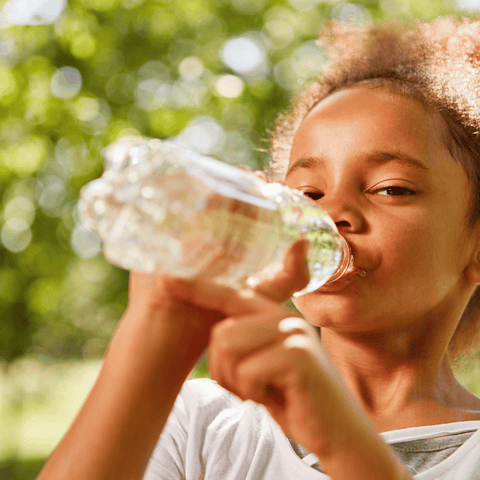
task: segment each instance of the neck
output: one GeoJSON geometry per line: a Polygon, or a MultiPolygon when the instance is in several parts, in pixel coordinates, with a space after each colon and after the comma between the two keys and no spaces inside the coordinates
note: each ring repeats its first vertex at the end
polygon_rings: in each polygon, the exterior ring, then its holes
{"type": "Polygon", "coordinates": [[[380,334],[346,334],[327,329],[322,329],[322,342],[327,353],[357,400],[381,431],[431,424],[446,423],[468,419],[459,412],[480,408],[478,400],[458,384],[452,372],[445,342],[439,342],[439,339],[423,335],[418,339],[413,339],[399,333],[394,335],[380,334]],[[424,339],[429,337],[428,346],[424,339]]]}

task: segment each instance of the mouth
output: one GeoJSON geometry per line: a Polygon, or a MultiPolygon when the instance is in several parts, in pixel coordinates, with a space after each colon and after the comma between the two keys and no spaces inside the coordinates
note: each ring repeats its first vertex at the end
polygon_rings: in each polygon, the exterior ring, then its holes
{"type": "Polygon", "coordinates": [[[341,291],[355,281],[358,277],[363,278],[367,277],[367,272],[352,265],[352,267],[343,275],[339,278],[333,282],[325,284],[316,291],[319,293],[333,293],[341,291]]]}

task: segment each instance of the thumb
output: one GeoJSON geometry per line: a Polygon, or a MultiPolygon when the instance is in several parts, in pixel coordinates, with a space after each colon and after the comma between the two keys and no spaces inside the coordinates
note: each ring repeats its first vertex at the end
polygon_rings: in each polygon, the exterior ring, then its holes
{"type": "Polygon", "coordinates": [[[301,239],[293,243],[287,250],[284,256],[281,268],[268,269],[248,278],[246,282],[248,286],[258,293],[272,300],[279,302],[283,302],[289,299],[293,293],[300,291],[307,285],[310,279],[307,258],[309,243],[307,239],[301,239]]]}

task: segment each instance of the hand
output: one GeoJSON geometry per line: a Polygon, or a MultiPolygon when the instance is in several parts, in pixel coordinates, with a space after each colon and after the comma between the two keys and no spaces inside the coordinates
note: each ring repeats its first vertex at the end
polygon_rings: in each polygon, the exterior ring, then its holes
{"type": "MultiPolygon", "coordinates": [[[[232,311],[227,319],[217,323],[212,329],[209,345],[209,370],[213,379],[243,400],[251,400],[264,405],[286,434],[319,456],[326,456],[338,446],[343,444],[357,422],[355,401],[351,398],[338,374],[323,351],[318,332],[302,318],[293,317],[291,312],[264,298],[261,304],[257,296],[238,295],[239,312],[232,311]],[[243,313],[253,302],[257,308],[243,313]]],[[[231,295],[228,302],[233,303],[231,295]]]]}
{"type": "Polygon", "coordinates": [[[283,271],[273,278],[259,282],[255,291],[250,289],[237,291],[221,286],[179,281],[175,284],[178,297],[188,302],[223,313],[224,318],[212,326],[209,344],[209,365],[211,376],[222,386],[244,400],[251,400],[264,405],[285,433],[317,455],[331,478],[341,480],[353,478],[375,480],[404,480],[410,477],[396,455],[382,440],[366,415],[348,391],[336,370],[324,353],[317,331],[301,318],[295,317],[279,304],[308,283],[308,270],[305,263],[305,249],[301,242],[296,242],[286,257],[283,271]],[[300,272],[301,283],[293,272],[300,272]]]}
{"type": "Polygon", "coordinates": [[[179,300],[223,314],[224,319],[217,321],[211,328],[209,347],[209,364],[211,376],[221,385],[244,400],[251,399],[266,406],[272,416],[287,434],[306,447],[317,453],[330,446],[333,437],[331,432],[341,426],[340,431],[347,431],[336,420],[346,418],[343,408],[347,409],[351,406],[345,401],[346,391],[323,351],[317,331],[304,320],[292,316],[292,312],[279,305],[308,283],[308,271],[306,263],[306,241],[299,241],[294,244],[287,253],[282,271],[270,279],[264,279],[256,284],[255,290],[247,289],[238,291],[218,285],[171,279],[171,289],[179,300]],[[334,409],[338,415],[332,415],[334,409]]]}
{"type": "Polygon", "coordinates": [[[212,378],[243,400],[251,400],[264,405],[286,434],[309,449],[319,454],[331,448],[332,430],[340,426],[335,424],[332,409],[338,408],[340,412],[343,402],[336,402],[342,395],[338,390],[338,379],[323,351],[317,331],[303,319],[291,316],[291,312],[277,306],[266,304],[253,313],[242,315],[235,315],[213,326],[209,344],[209,368],[212,378]]]}

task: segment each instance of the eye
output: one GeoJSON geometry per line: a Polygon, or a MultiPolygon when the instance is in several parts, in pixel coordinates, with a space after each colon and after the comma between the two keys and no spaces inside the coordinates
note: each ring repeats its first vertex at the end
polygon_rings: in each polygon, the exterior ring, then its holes
{"type": "Polygon", "coordinates": [[[313,200],[317,200],[321,199],[324,195],[323,193],[316,191],[303,191],[302,193],[313,200]]]}
{"type": "Polygon", "coordinates": [[[387,186],[375,191],[375,193],[379,195],[390,196],[397,196],[414,195],[417,193],[413,190],[405,187],[395,186],[387,186]]]}

